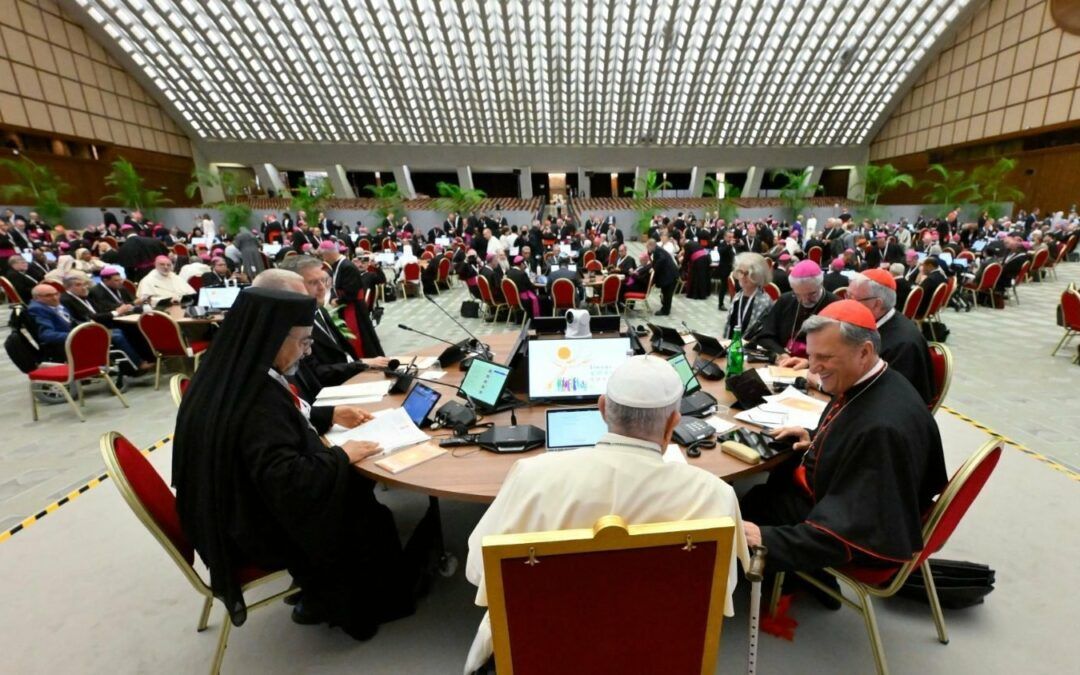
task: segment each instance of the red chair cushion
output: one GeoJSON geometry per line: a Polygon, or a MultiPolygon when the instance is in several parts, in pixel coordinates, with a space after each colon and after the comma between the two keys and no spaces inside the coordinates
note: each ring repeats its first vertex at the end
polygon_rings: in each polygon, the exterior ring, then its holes
{"type": "Polygon", "coordinates": [[[885,586],[893,577],[900,568],[900,565],[882,568],[876,567],[859,567],[853,566],[841,568],[838,570],[848,576],[860,582],[869,586],[878,587],[885,586]]]}
{"type": "Polygon", "coordinates": [[[237,580],[242,586],[274,573],[274,571],[267,571],[259,567],[251,565],[241,565],[236,570],[236,576],[237,580]]]}
{"type": "Polygon", "coordinates": [[[643,300],[647,296],[642,292],[627,292],[624,296],[625,299],[643,300]]]}
{"type": "Polygon", "coordinates": [[[192,354],[204,352],[210,345],[210,341],[190,341],[189,344],[192,350],[192,354]]]}
{"type": "MultiPolygon", "coordinates": [[[[40,368],[29,373],[28,377],[33,381],[67,382],[69,378],[69,367],[65,364],[40,368]]],[[[98,367],[90,367],[79,370],[75,372],[75,379],[82,379],[99,376],[102,373],[98,367]]]]}

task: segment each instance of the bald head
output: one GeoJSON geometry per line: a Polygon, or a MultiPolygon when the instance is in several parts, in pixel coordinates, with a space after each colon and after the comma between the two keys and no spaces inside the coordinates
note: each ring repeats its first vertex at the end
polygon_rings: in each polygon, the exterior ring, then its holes
{"type": "Polygon", "coordinates": [[[32,299],[43,304],[55,307],[59,305],[60,297],[59,291],[49,284],[39,284],[32,289],[32,299]]]}
{"type": "Polygon", "coordinates": [[[296,273],[288,270],[280,269],[266,269],[256,276],[252,285],[253,287],[292,292],[303,294],[307,293],[305,286],[303,277],[296,273]]]}

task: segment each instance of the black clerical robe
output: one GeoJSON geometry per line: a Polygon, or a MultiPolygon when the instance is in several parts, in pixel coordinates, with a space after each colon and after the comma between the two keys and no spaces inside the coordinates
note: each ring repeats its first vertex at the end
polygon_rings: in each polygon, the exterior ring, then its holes
{"type": "Polygon", "coordinates": [[[903,376],[887,366],[877,374],[856,385],[832,401],[823,414],[809,448],[800,460],[774,471],[768,482],[751,490],[743,500],[743,518],[760,526],[763,544],[769,549],[769,568],[778,571],[806,571],[847,564],[886,567],[898,566],[922,548],[922,517],[947,481],[942,445],[937,426],[917,392],[903,376]]]}
{"type": "Polygon", "coordinates": [[[371,625],[411,612],[413,598],[392,513],[375,499],[372,482],[357,472],[342,449],[324,445],[283,384],[266,374],[257,385],[257,398],[249,414],[235,422],[244,426],[231,495],[232,512],[220,514],[226,522],[222,527],[244,559],[264,569],[287,568],[304,593],[305,600],[324,608],[330,621],[349,627],[371,625]]]}
{"type": "MultiPolygon", "coordinates": [[[[836,296],[828,291],[823,291],[822,296],[813,308],[803,307],[794,293],[783,293],[762,319],[759,328],[750,327],[747,332],[746,340],[753,342],[775,354],[783,354],[796,341],[803,341],[800,337],[801,327],[806,318],[819,312],[825,307],[837,300],[836,296]]],[[[794,354],[800,356],[805,354],[794,354]]]]}
{"type": "Polygon", "coordinates": [[[917,325],[899,312],[895,312],[890,318],[879,326],[881,345],[880,356],[889,364],[890,368],[904,376],[912,385],[927,405],[932,399],[934,394],[933,373],[927,343],[917,325]]]}

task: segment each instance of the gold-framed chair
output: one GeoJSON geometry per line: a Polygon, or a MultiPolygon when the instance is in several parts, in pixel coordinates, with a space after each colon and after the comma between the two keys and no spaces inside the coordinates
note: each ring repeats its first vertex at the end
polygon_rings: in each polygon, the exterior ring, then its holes
{"type": "MultiPolygon", "coordinates": [[[[948,644],[948,636],[928,557],[943,547],[996,467],[1003,449],[1003,442],[995,439],[984,443],[956,472],[938,498],[922,528],[923,548],[894,572],[877,568],[846,567],[842,569],[825,568],[825,572],[835,577],[856,594],[855,602],[810,575],[798,572],[800,578],[845,605],[858,611],[863,616],[878,674],[885,675],[889,672],[882,641],[872,603],[872,597],[887,598],[896,594],[915,570],[920,568],[940,644],[948,644]]],[[[783,583],[784,573],[776,573],[769,613],[775,616],[783,583]]]]}
{"type": "Polygon", "coordinates": [[[715,671],[736,524],[730,517],[626,526],[621,517],[610,515],[597,520],[592,528],[488,536],[483,539],[484,571],[496,665],[499,674],[594,672],[711,673],[715,671]]]}
{"type": "Polygon", "coordinates": [[[648,300],[652,290],[655,270],[650,269],[647,284],[644,292],[631,291],[624,293],[624,314],[637,310],[639,303],[643,303],[650,314],[653,312],[648,300]]]}
{"type": "Polygon", "coordinates": [[[172,399],[178,409],[190,383],[191,378],[185,374],[175,374],[170,380],[170,391],[172,399]]]}
{"type": "Polygon", "coordinates": [[[110,330],[94,321],[77,325],[68,335],[65,342],[66,363],[54,365],[42,365],[28,374],[33,421],[39,421],[37,391],[58,391],[73,408],[82,423],[86,421],[81,409],[85,404],[84,391],[80,381],[100,378],[105,380],[109,389],[120,401],[126,409],[130,406],[109,374],[109,357],[112,336],[110,330]],[[77,390],[78,406],[73,398],[71,392],[77,390]]]}
{"type": "MultiPolygon", "coordinates": [[[[207,628],[214,597],[212,590],[193,567],[195,551],[181,528],[174,495],[143,453],[118,432],[108,432],[100,438],[100,449],[107,472],[125,501],[140,521],[167,553],[196,592],[205,598],[196,631],[201,632],[207,628]]],[[[249,565],[239,567],[235,572],[243,593],[270,582],[285,578],[288,574],[285,570],[265,571],[249,565]]],[[[217,675],[220,671],[232,625],[227,612],[223,617],[216,650],[210,671],[211,675],[217,675]]],[[[291,587],[246,605],[249,613],[299,591],[299,587],[291,587]]]]}
{"type": "Polygon", "coordinates": [[[932,367],[934,394],[929,406],[931,414],[935,414],[942,404],[950,387],[954,369],[954,360],[950,349],[942,343],[936,342],[929,342],[928,347],[930,360],[932,367]]]}

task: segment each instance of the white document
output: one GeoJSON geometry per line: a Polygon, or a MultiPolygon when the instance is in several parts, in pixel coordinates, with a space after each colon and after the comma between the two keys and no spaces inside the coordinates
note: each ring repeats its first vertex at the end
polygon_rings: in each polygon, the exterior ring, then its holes
{"type": "Polygon", "coordinates": [[[384,396],[360,396],[358,397],[353,397],[326,399],[317,399],[312,405],[312,407],[331,407],[349,405],[362,405],[380,402],[384,396]]]}
{"type": "Polygon", "coordinates": [[[687,460],[680,447],[676,444],[673,443],[668,445],[662,457],[664,463],[675,463],[688,464],[687,460]]]}
{"type": "Polygon", "coordinates": [[[715,415],[714,415],[705,420],[715,431],[717,435],[724,434],[738,426],[732,422],[723,419],[715,415]]]}
{"type": "Polygon", "coordinates": [[[365,397],[377,396],[381,398],[387,394],[393,383],[391,379],[385,379],[374,381],[323,388],[317,397],[318,400],[365,397]]]}
{"type": "Polygon", "coordinates": [[[438,380],[447,375],[446,371],[436,370],[430,370],[428,371],[424,371],[419,374],[419,377],[432,380],[438,380]]]}
{"type": "Polygon", "coordinates": [[[382,449],[382,455],[387,455],[396,450],[430,440],[429,436],[418,428],[412,421],[405,410],[399,407],[376,412],[373,419],[355,428],[348,429],[335,425],[325,436],[333,444],[338,445],[351,440],[376,442],[382,449]]]}

